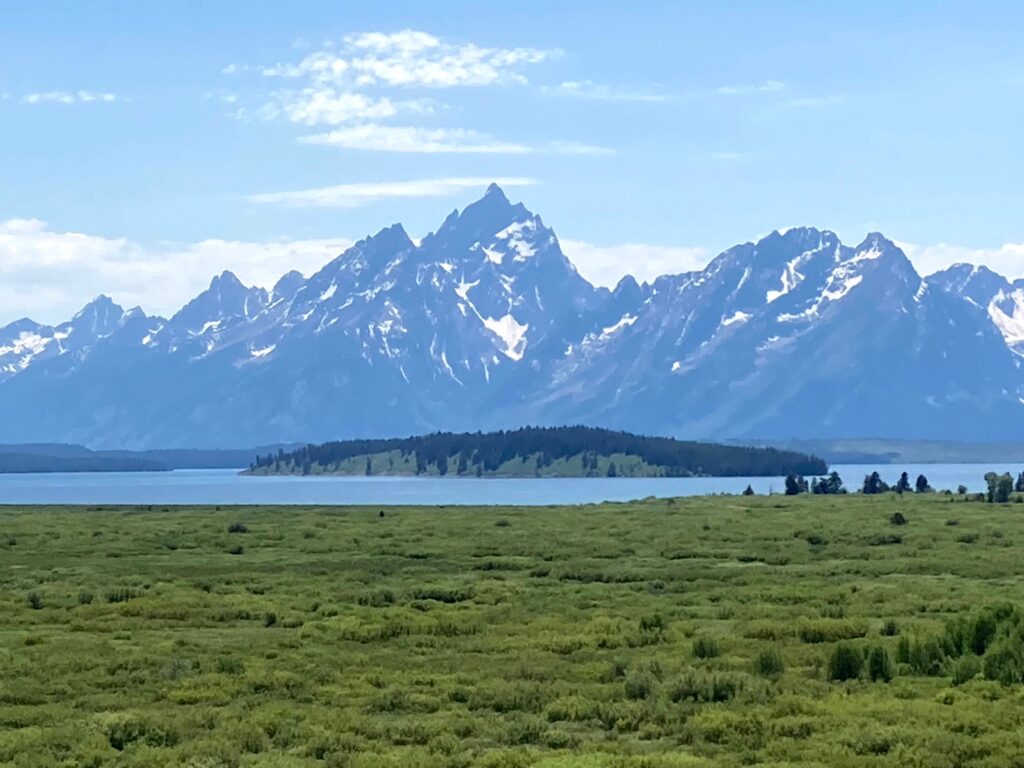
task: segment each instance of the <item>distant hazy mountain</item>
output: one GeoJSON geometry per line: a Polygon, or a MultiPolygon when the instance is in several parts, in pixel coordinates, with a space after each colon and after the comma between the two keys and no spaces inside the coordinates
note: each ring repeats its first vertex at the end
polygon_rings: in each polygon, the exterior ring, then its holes
{"type": "Polygon", "coordinates": [[[23,319],[0,329],[0,442],[74,442],[96,447],[208,447],[403,435],[437,430],[472,431],[536,424],[578,423],[690,438],[898,437],[988,440],[1020,438],[1024,424],[1024,282],[1012,283],[985,269],[962,264],[922,280],[901,250],[877,232],[851,248],[828,231],[799,227],[731,248],[701,271],[661,277],[647,285],[627,277],[612,291],[590,285],[564,256],[554,232],[537,216],[492,185],[482,199],[453,214],[417,245],[398,224],[358,243],[308,278],[289,271],[270,292],[245,286],[228,271],[214,278],[210,287],[168,320],[121,308],[101,296],[66,323],[51,327],[23,319]]]}

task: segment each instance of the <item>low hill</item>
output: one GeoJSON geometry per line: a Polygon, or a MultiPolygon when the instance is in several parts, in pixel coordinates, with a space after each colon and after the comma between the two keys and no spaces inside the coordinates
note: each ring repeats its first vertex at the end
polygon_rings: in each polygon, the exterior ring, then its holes
{"type": "Polygon", "coordinates": [[[182,469],[238,469],[250,465],[260,454],[274,452],[280,448],[291,450],[301,446],[297,444],[237,449],[150,449],[138,451],[126,450],[95,450],[76,444],[38,443],[0,444],[0,473],[87,472],[114,471],[156,471],[182,469]]]}
{"type": "Polygon", "coordinates": [[[485,477],[642,477],[732,476],[781,476],[789,473],[822,474],[828,470],[825,462],[816,456],[768,447],[744,447],[643,436],[589,427],[575,426],[550,428],[527,428],[489,433],[437,433],[417,437],[331,442],[258,457],[245,474],[348,475],[423,475],[485,477]]]}
{"type": "Polygon", "coordinates": [[[849,439],[779,440],[748,440],[747,445],[768,445],[785,450],[811,453],[821,457],[831,464],[843,464],[862,463],[868,464],[933,463],[983,463],[1024,462],[1024,442],[978,442],[873,438],[853,438],[849,439]]]}
{"type": "Polygon", "coordinates": [[[24,453],[0,452],[0,474],[70,472],[123,472],[146,471],[167,471],[168,467],[154,460],[126,456],[122,457],[106,456],[93,454],[73,455],[50,455],[28,452],[24,453]]]}

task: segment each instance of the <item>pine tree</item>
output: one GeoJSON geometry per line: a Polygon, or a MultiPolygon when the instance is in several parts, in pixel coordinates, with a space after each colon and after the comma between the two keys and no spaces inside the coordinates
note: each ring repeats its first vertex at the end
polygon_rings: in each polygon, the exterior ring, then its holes
{"type": "Polygon", "coordinates": [[[807,481],[802,475],[790,474],[785,478],[785,495],[792,496],[798,495],[808,490],[807,481]]]}
{"type": "Polygon", "coordinates": [[[876,471],[865,477],[862,493],[869,495],[879,494],[888,491],[888,485],[882,481],[879,473],[876,471]]]}

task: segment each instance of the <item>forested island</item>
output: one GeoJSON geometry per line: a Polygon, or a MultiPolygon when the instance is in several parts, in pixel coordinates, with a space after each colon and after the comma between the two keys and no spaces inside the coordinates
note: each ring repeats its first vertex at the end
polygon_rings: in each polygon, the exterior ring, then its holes
{"type": "Polygon", "coordinates": [[[402,438],[337,441],[259,456],[243,474],[258,475],[323,475],[368,476],[383,475],[489,477],[681,477],[704,476],[780,476],[790,474],[822,474],[828,471],[826,463],[816,456],[768,447],[747,447],[646,436],[590,427],[572,426],[547,428],[533,427],[488,433],[442,433],[402,438]]]}

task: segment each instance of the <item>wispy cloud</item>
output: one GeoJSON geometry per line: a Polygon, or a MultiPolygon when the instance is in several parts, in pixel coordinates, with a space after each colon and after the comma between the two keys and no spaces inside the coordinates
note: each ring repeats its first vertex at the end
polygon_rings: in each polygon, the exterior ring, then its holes
{"type": "Polygon", "coordinates": [[[526,65],[535,64],[558,55],[559,51],[523,47],[511,48],[485,47],[470,43],[452,43],[421,31],[406,30],[394,33],[369,32],[345,37],[340,50],[325,48],[309,54],[297,63],[284,63],[264,68],[263,74],[269,77],[304,78],[318,84],[351,87],[375,86],[445,88],[527,82],[520,70],[526,65]]]}
{"type": "Polygon", "coordinates": [[[1007,243],[997,248],[975,248],[944,243],[925,245],[899,242],[897,244],[911,260],[920,273],[927,275],[957,263],[967,263],[986,266],[1009,279],[1024,278],[1024,243],[1007,243]]]}
{"type": "Polygon", "coordinates": [[[116,94],[108,92],[99,92],[84,90],[76,91],[55,91],[31,93],[24,96],[21,101],[26,104],[66,104],[64,105],[87,103],[111,103],[117,100],[116,94]]]}
{"type": "MultiPolygon", "coordinates": [[[[283,120],[309,127],[328,127],[332,129],[298,138],[301,143],[349,150],[417,154],[548,154],[594,156],[614,154],[614,150],[574,140],[552,140],[530,143],[499,137],[465,126],[425,124],[424,116],[457,114],[436,96],[441,91],[471,87],[500,86],[526,83],[524,69],[560,55],[560,50],[523,47],[488,47],[469,42],[453,42],[422,31],[406,30],[392,33],[370,32],[346,36],[336,45],[329,41],[297,60],[254,69],[278,86],[262,96],[262,104],[245,103],[234,111],[239,119],[283,120]]],[[[631,94],[582,89],[580,94],[606,98],[659,99],[657,94],[631,94]]],[[[231,65],[223,71],[232,74],[243,71],[240,65],[231,65]]]]}
{"type": "Polygon", "coordinates": [[[767,80],[759,84],[726,85],[717,88],[717,93],[724,95],[737,95],[778,92],[783,90],[787,87],[784,82],[776,80],[767,80]]]}
{"type": "Polygon", "coordinates": [[[279,94],[279,104],[269,103],[260,114],[267,119],[275,119],[283,114],[289,121],[309,126],[322,125],[339,125],[366,120],[377,120],[393,117],[401,111],[416,111],[420,109],[415,102],[398,102],[386,97],[376,97],[357,92],[338,92],[333,88],[308,88],[296,94],[279,94]]]}
{"type": "Polygon", "coordinates": [[[595,83],[589,80],[580,81],[565,81],[554,87],[545,87],[541,90],[546,93],[572,97],[608,101],[641,102],[666,102],[672,100],[672,95],[657,90],[646,88],[616,87],[595,83]]]}
{"type": "Polygon", "coordinates": [[[390,126],[367,124],[299,138],[303,143],[337,147],[347,149],[407,153],[437,154],[444,153],[488,154],[523,154],[531,152],[530,147],[522,144],[501,141],[476,131],[464,129],[434,129],[406,126],[390,126]]]}
{"type": "Polygon", "coordinates": [[[243,282],[270,288],[283,273],[295,268],[307,275],[353,244],[347,237],[299,240],[242,241],[209,239],[193,242],[146,245],[123,238],[104,237],[85,233],[55,231],[36,218],[0,221],[0,325],[26,315],[38,321],[53,323],[66,320],[97,294],[106,293],[125,306],[141,305],[147,312],[170,315],[207,286],[212,275],[228,268],[237,274],[243,282]]]}
{"type": "Polygon", "coordinates": [[[428,128],[371,124],[365,124],[302,137],[298,140],[303,143],[353,150],[423,154],[550,154],[573,155],[602,155],[615,154],[613,149],[577,142],[551,142],[537,146],[499,140],[486,134],[468,129],[428,128]]]}
{"type": "Polygon", "coordinates": [[[580,240],[561,239],[560,243],[566,255],[574,264],[582,275],[595,285],[612,287],[625,275],[630,274],[641,281],[651,281],[659,276],[701,269],[707,265],[710,257],[704,248],[689,246],[667,246],[633,243],[603,246],[580,240]]]}
{"type": "Polygon", "coordinates": [[[499,178],[495,179],[479,177],[451,177],[446,178],[374,183],[351,183],[303,190],[252,194],[246,198],[251,202],[261,204],[277,204],[292,207],[352,208],[387,199],[433,197],[441,197],[462,192],[468,189],[482,188],[493,182],[505,187],[529,186],[536,183],[535,179],[524,177],[499,178]]]}

